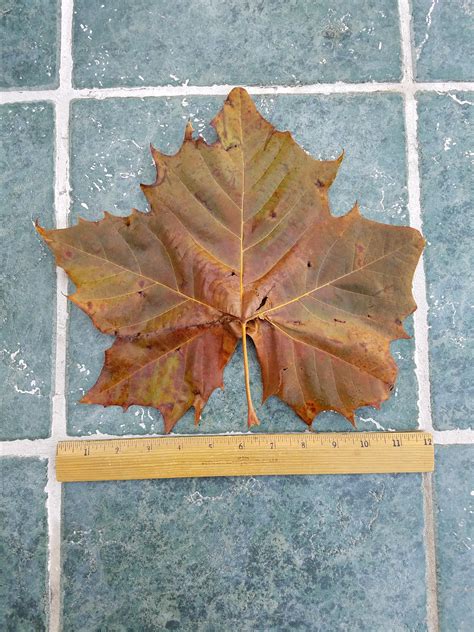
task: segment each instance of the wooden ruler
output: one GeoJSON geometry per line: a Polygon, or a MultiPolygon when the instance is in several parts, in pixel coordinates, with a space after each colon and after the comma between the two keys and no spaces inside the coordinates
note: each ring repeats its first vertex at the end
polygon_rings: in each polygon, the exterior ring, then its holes
{"type": "Polygon", "coordinates": [[[196,477],[278,475],[389,473],[433,471],[434,466],[434,448],[431,433],[415,432],[259,434],[229,435],[197,435],[101,440],[60,441],[57,448],[56,463],[57,480],[61,482],[196,477]]]}

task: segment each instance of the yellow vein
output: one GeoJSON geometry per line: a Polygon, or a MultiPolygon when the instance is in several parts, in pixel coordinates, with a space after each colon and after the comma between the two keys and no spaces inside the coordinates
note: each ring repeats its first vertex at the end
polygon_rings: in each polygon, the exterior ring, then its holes
{"type": "MultiPolygon", "coordinates": [[[[240,149],[242,174],[241,189],[241,219],[240,242],[240,315],[242,315],[243,303],[243,277],[244,271],[243,267],[244,259],[243,247],[244,231],[244,206],[245,184],[245,164],[243,138],[242,103],[241,95],[239,96],[240,106],[239,114],[240,128],[240,149]]],[[[242,320],[242,346],[244,366],[244,377],[248,410],[248,418],[250,424],[251,414],[256,419],[251,394],[247,342],[247,322],[242,320]]]]}
{"type": "Polygon", "coordinates": [[[127,328],[134,327],[143,323],[148,322],[156,318],[160,318],[171,312],[175,309],[184,304],[188,302],[188,299],[181,301],[175,305],[168,309],[163,312],[154,315],[140,321],[137,321],[133,323],[120,326],[119,327],[127,328]]]}
{"type": "MultiPolygon", "coordinates": [[[[242,314],[243,300],[243,277],[244,269],[243,271],[244,255],[243,245],[244,233],[244,206],[245,184],[245,163],[243,143],[242,109],[241,97],[239,97],[240,105],[240,114],[239,118],[240,126],[240,144],[241,166],[242,173],[241,178],[241,200],[240,209],[241,215],[240,238],[240,311],[242,314]]],[[[243,334],[245,337],[245,330],[243,334]]]]}
{"type": "Polygon", "coordinates": [[[354,364],[338,356],[337,356],[326,350],[299,339],[292,336],[279,326],[272,320],[271,324],[289,338],[293,340],[297,343],[307,346],[314,351],[318,351],[327,355],[347,365],[360,372],[368,375],[386,384],[390,384],[391,383],[365,369],[354,364]]]}
{"type": "Polygon", "coordinates": [[[127,247],[130,251],[138,266],[139,273],[141,276],[142,272],[140,263],[138,260],[134,252],[131,247],[128,243],[127,241],[118,229],[116,229],[116,233],[123,241],[126,245],[127,247]]]}
{"type": "Polygon", "coordinates": [[[155,284],[165,288],[171,292],[175,293],[181,296],[186,299],[194,301],[204,306],[213,310],[218,310],[215,307],[197,299],[195,297],[189,296],[183,293],[176,289],[170,287],[165,284],[160,282],[153,278],[143,274],[144,273],[138,274],[140,273],[128,269],[121,265],[77,247],[71,244],[68,244],[68,248],[69,247],[90,257],[93,257],[109,264],[117,267],[127,272],[151,281],[155,284]]]}
{"type": "Polygon", "coordinates": [[[318,274],[316,280],[316,285],[319,281],[319,279],[324,266],[329,255],[332,251],[335,245],[341,240],[344,235],[352,226],[352,222],[348,222],[348,226],[345,227],[342,232],[338,235],[329,248],[325,254],[323,258],[319,267],[318,274]]]}
{"type": "Polygon", "coordinates": [[[291,346],[292,351],[293,363],[293,367],[296,378],[303,400],[304,403],[306,403],[306,398],[305,391],[302,385],[300,380],[298,371],[299,363],[297,363],[295,353],[295,346],[293,343],[291,346]]]}
{"type": "Polygon", "coordinates": [[[317,315],[313,312],[302,302],[301,301],[301,305],[311,316],[311,317],[315,318],[320,321],[327,325],[330,324],[330,323],[331,322],[326,319],[324,319],[317,315]]]}
{"type": "Polygon", "coordinates": [[[135,375],[140,372],[148,366],[159,361],[178,349],[192,341],[197,337],[203,334],[203,330],[199,330],[195,335],[182,342],[178,344],[173,348],[167,351],[161,355],[140,366],[140,367],[129,374],[125,377],[112,384],[106,388],[100,390],[100,394],[108,391],[125,381],[129,380],[135,375]]]}
{"type": "Polygon", "coordinates": [[[178,290],[179,286],[177,277],[173,262],[168,251],[168,250],[163,242],[154,231],[151,230],[151,229],[146,222],[144,225],[146,230],[155,238],[162,247],[165,252],[170,264],[171,268],[173,272],[176,288],[178,290]]]}
{"type": "Polygon", "coordinates": [[[202,203],[191,190],[187,184],[182,179],[177,171],[171,168],[171,171],[176,175],[178,179],[184,187],[195,202],[196,202],[205,210],[206,214],[210,216],[214,221],[222,226],[227,232],[231,233],[235,237],[239,236],[235,233],[228,227],[217,217],[211,212],[209,208],[202,203]]]}
{"type": "Polygon", "coordinates": [[[221,261],[212,253],[203,246],[194,236],[189,229],[180,218],[172,208],[162,201],[162,204],[175,218],[188,234],[190,238],[198,248],[204,252],[218,264],[230,269],[232,268],[227,262],[221,261]]]}
{"type": "MultiPolygon", "coordinates": [[[[235,207],[239,210],[239,207],[220,183],[215,176],[211,170],[202,152],[198,150],[198,154],[206,167],[212,179],[235,207]]],[[[233,234],[237,236],[234,232],[233,234]]]]}
{"type": "Polygon", "coordinates": [[[381,260],[391,256],[398,251],[405,247],[403,244],[402,246],[391,252],[387,253],[365,265],[341,276],[331,280],[324,284],[308,291],[303,294],[284,303],[268,309],[261,312],[257,312],[257,316],[261,316],[265,314],[282,308],[320,290],[325,287],[329,286],[349,276],[367,268],[381,260]]]}
{"type": "Polygon", "coordinates": [[[143,292],[148,289],[154,287],[155,283],[153,282],[148,285],[142,288],[138,288],[133,290],[129,292],[124,293],[110,296],[91,296],[81,297],[81,300],[88,301],[109,301],[134,295],[138,294],[139,292],[143,292]]]}
{"type": "MultiPolygon", "coordinates": [[[[364,319],[368,317],[362,314],[358,314],[354,312],[350,312],[343,308],[327,302],[320,299],[315,296],[309,296],[310,299],[316,301],[329,307],[343,312],[348,314],[356,318],[362,318],[364,319]]],[[[385,303],[387,305],[394,306],[395,308],[399,307],[399,303],[391,301],[386,300],[385,303]]],[[[378,322],[371,319],[372,325],[378,322]]],[[[368,295],[361,294],[361,296],[365,296],[368,297],[368,295]]],[[[377,296],[372,296],[373,298],[377,298],[377,296]]],[[[336,289],[341,289],[340,287],[336,289]]]]}
{"type": "Polygon", "coordinates": [[[83,287],[89,285],[97,285],[112,278],[116,277],[123,274],[123,272],[121,271],[104,277],[100,277],[97,279],[92,280],[88,283],[89,282],[84,282],[82,285],[83,287]]]}
{"type": "MultiPolygon", "coordinates": [[[[252,244],[251,244],[244,249],[244,252],[248,250],[253,248],[272,235],[275,231],[294,209],[304,196],[306,192],[302,190],[301,194],[294,203],[289,209],[279,220],[271,229],[271,230],[262,237],[252,244]]],[[[260,208],[258,212],[260,212],[260,208]]]]}
{"type": "MultiPolygon", "coordinates": [[[[273,158],[268,166],[265,170],[260,176],[253,184],[250,190],[254,190],[257,184],[259,184],[270,172],[272,168],[277,167],[281,165],[281,159],[279,158],[281,153],[288,148],[289,142],[287,141],[292,141],[291,137],[287,135],[283,140],[276,154],[273,158]]],[[[287,177],[288,173],[285,174],[282,181],[287,177]]],[[[291,142],[290,148],[292,148],[292,144],[291,142]]]]}

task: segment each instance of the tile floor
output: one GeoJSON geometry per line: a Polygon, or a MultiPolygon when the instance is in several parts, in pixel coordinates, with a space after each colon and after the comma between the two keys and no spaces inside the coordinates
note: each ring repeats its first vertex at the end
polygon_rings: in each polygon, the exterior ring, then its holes
{"type": "MultiPolygon", "coordinates": [[[[100,631],[137,630],[261,631],[310,630],[468,631],[473,620],[472,539],[473,459],[471,337],[473,320],[469,310],[472,220],[473,5],[469,0],[325,1],[314,3],[297,0],[164,1],[6,0],[0,3],[0,127],[1,235],[1,409],[0,630],[100,631]],[[435,476],[413,475],[183,480],[61,485],[54,480],[54,446],[63,437],[162,433],[157,411],[134,407],[128,412],[76,404],[80,394],[94,382],[110,340],[96,331],[82,313],[66,306],[67,283],[34,233],[33,220],[63,226],[79,217],[96,218],[104,208],[118,214],[146,206],[137,184],[154,178],[148,143],[172,152],[178,147],[187,118],[209,140],[209,123],[232,84],[249,86],[262,113],[319,158],[332,158],[345,148],[345,159],[330,195],[334,214],[344,213],[357,198],[364,214],[377,220],[421,226],[429,244],[415,280],[415,295],[419,308],[409,326],[415,338],[392,345],[401,372],[393,399],[380,410],[360,409],[358,430],[433,429],[437,445],[435,476]]],[[[245,431],[240,350],[225,373],[226,391],[213,394],[198,432],[245,431]]],[[[288,408],[276,399],[262,408],[260,432],[305,430],[288,408]]],[[[314,423],[320,430],[347,430],[344,420],[328,413],[314,423]]],[[[252,387],[259,396],[258,366],[252,356],[252,387]]],[[[183,433],[197,432],[187,416],[176,429],[183,433]]]]}

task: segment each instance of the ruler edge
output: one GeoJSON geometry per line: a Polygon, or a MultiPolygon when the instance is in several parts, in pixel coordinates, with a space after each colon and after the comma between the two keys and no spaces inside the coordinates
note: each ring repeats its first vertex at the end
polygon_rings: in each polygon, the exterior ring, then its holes
{"type": "Polygon", "coordinates": [[[408,431],[331,432],[311,433],[270,433],[210,434],[161,435],[150,437],[146,437],[138,435],[123,437],[115,437],[104,439],[87,438],[62,440],[58,442],[55,455],[55,465],[56,481],[61,482],[108,482],[132,480],[169,480],[181,478],[201,478],[271,476],[298,476],[341,475],[390,474],[429,473],[434,471],[435,461],[434,438],[432,432],[423,430],[412,430],[408,431]],[[148,441],[161,442],[170,440],[189,439],[201,439],[207,441],[215,439],[226,439],[231,438],[237,441],[242,438],[254,438],[265,439],[288,436],[299,438],[309,438],[317,440],[319,438],[345,437],[354,439],[362,437],[391,437],[416,436],[420,438],[431,438],[430,450],[431,456],[429,469],[404,470],[400,471],[382,471],[360,472],[354,471],[340,472],[260,473],[243,473],[215,474],[211,472],[200,474],[169,476],[148,476],[103,478],[73,479],[59,478],[57,463],[58,457],[67,458],[62,448],[67,449],[68,444],[84,446],[90,444],[107,444],[126,443],[132,441],[137,441],[144,444],[148,441]]]}
{"type": "Polygon", "coordinates": [[[246,439],[251,438],[264,439],[274,437],[291,437],[305,439],[316,439],[326,437],[330,438],[333,437],[338,438],[345,437],[349,438],[368,437],[388,437],[413,436],[428,437],[434,440],[433,431],[417,430],[401,431],[333,432],[308,432],[268,433],[239,433],[229,434],[225,433],[219,434],[176,434],[145,436],[147,435],[132,435],[101,438],[96,438],[93,434],[89,437],[81,437],[76,439],[72,437],[66,439],[58,440],[56,448],[56,455],[61,447],[71,443],[77,445],[96,444],[125,443],[131,441],[137,441],[140,443],[147,441],[156,442],[178,440],[192,440],[196,439],[201,440],[224,439],[246,439]]]}

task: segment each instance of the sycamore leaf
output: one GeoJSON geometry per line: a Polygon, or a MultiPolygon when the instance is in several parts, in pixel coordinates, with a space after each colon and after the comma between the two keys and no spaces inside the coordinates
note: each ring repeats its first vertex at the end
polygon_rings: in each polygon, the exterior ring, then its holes
{"type": "Polygon", "coordinates": [[[124,218],[107,214],[98,222],[81,221],[70,229],[38,230],[77,288],[70,299],[90,316],[98,330],[116,336],[98,380],[82,402],[127,407],[133,404],[156,407],[163,415],[167,432],[190,407],[195,407],[196,421],[213,390],[222,384],[223,370],[242,337],[249,426],[258,422],[252,405],[248,369],[247,336],[253,339],[262,371],[264,398],[277,394],[309,425],[321,410],[335,410],[353,422],[355,408],[367,405],[377,406],[389,397],[398,371],[390,352],[390,341],[407,336],[401,323],[416,307],[411,294],[411,280],[425,241],[416,229],[385,225],[362,218],[356,205],[344,218],[331,216],[327,193],[342,160],[315,161],[298,146],[288,132],[280,132],[260,116],[245,89],[233,89],[213,123],[219,139],[210,146],[201,138],[194,139],[189,123],[181,149],[171,157],[151,148],[157,171],[156,183],[141,186],[150,205],[148,214],[136,211],[124,218]]]}

